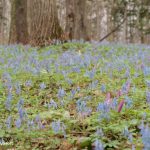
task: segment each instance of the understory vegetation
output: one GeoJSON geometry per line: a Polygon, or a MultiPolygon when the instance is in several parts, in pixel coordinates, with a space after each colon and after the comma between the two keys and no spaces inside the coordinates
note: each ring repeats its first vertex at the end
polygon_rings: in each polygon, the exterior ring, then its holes
{"type": "Polygon", "coordinates": [[[0,145],[0,148],[15,148],[19,150],[27,149],[46,150],[52,149],[69,150],[89,149],[102,150],[104,149],[109,150],[150,150],[150,130],[149,126],[150,118],[150,46],[146,45],[130,45],[110,43],[104,43],[75,41],[67,43],[55,45],[39,49],[20,45],[0,46],[0,139],[6,141],[12,142],[12,145],[0,145]]]}

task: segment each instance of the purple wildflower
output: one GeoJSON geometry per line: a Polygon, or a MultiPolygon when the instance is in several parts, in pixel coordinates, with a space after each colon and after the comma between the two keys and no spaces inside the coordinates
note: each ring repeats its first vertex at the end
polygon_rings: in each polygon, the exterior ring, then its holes
{"type": "Polygon", "coordinates": [[[28,130],[32,129],[33,127],[34,129],[34,121],[32,120],[28,120],[27,122],[28,130]]]}
{"type": "Polygon", "coordinates": [[[142,128],[141,129],[142,141],[144,145],[144,150],[149,150],[150,148],[150,129],[148,125],[147,124],[145,128],[145,126],[141,126],[142,128]]]}
{"type": "Polygon", "coordinates": [[[104,150],[104,148],[101,142],[97,139],[96,139],[94,143],[94,150],[104,150]]]}
{"type": "Polygon", "coordinates": [[[18,118],[15,122],[16,127],[19,128],[21,127],[22,122],[20,118],[18,118]]]}
{"type": "Polygon", "coordinates": [[[101,130],[103,129],[97,129],[96,131],[96,135],[100,137],[103,137],[104,135],[103,131],[101,130]]]}
{"type": "Polygon", "coordinates": [[[150,92],[148,90],[146,93],[146,99],[148,104],[150,104],[150,92]]]}
{"type": "Polygon", "coordinates": [[[125,102],[123,99],[119,104],[118,109],[119,114],[120,113],[122,109],[125,102]]]}
{"type": "Polygon", "coordinates": [[[11,122],[12,118],[13,117],[9,116],[6,121],[6,126],[9,130],[11,127],[11,122]]]}
{"type": "Polygon", "coordinates": [[[55,134],[60,133],[60,132],[64,134],[65,137],[66,135],[65,131],[66,127],[62,121],[61,123],[59,119],[58,121],[53,121],[52,124],[52,128],[55,134]]]}
{"type": "Polygon", "coordinates": [[[32,86],[32,82],[33,81],[29,80],[25,82],[25,86],[27,87],[31,87],[32,86]]]}
{"type": "Polygon", "coordinates": [[[126,96],[125,99],[126,107],[128,108],[132,107],[133,103],[133,102],[130,98],[126,96]]]}
{"type": "Polygon", "coordinates": [[[57,109],[57,107],[58,107],[56,102],[52,99],[51,100],[49,104],[48,103],[48,108],[54,107],[52,108],[57,109]]]}
{"type": "Polygon", "coordinates": [[[103,84],[102,83],[101,90],[103,93],[106,92],[106,86],[103,84]]]}
{"type": "Polygon", "coordinates": [[[39,129],[42,129],[46,126],[43,125],[39,114],[35,117],[35,123],[37,124],[39,129]]]}
{"type": "Polygon", "coordinates": [[[24,103],[23,97],[22,99],[21,97],[17,105],[18,111],[20,108],[21,107],[22,107],[24,103]]]}
{"type": "Polygon", "coordinates": [[[42,89],[42,90],[46,88],[46,86],[44,82],[40,84],[40,89],[42,89]]]}
{"type": "Polygon", "coordinates": [[[100,111],[104,113],[109,112],[110,109],[107,103],[105,102],[103,103],[99,103],[97,107],[97,111],[100,111]]]}
{"type": "Polygon", "coordinates": [[[63,98],[65,95],[65,93],[64,89],[60,88],[58,91],[58,98],[63,98]]]}
{"type": "Polygon", "coordinates": [[[21,91],[21,87],[19,83],[16,83],[15,87],[16,89],[16,94],[19,95],[20,95],[21,91]]]}
{"type": "Polygon", "coordinates": [[[87,102],[79,99],[76,103],[77,104],[76,109],[77,107],[77,112],[83,116],[87,116],[91,114],[92,110],[91,108],[87,107],[86,103],[87,102]]]}

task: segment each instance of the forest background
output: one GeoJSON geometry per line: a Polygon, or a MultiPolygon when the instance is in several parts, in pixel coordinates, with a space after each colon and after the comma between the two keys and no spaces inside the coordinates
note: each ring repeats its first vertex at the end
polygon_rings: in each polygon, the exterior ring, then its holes
{"type": "Polygon", "coordinates": [[[63,40],[63,41],[68,40],[76,39],[77,40],[83,39],[87,41],[95,40],[100,41],[106,40],[111,42],[136,43],[141,43],[150,44],[150,0],[0,0],[0,44],[16,44],[20,43],[25,44],[29,44],[33,46],[43,46],[51,44],[54,39],[63,40]]]}

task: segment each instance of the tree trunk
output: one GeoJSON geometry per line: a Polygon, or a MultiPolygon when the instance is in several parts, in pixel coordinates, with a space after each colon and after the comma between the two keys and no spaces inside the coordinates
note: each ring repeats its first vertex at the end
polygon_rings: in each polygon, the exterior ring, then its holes
{"type": "Polygon", "coordinates": [[[11,24],[10,39],[10,43],[18,43],[27,44],[28,42],[28,32],[27,15],[27,0],[14,0],[12,6],[12,20],[11,24]]]}
{"type": "Polygon", "coordinates": [[[89,40],[89,38],[87,28],[87,20],[85,12],[86,8],[86,0],[66,0],[66,9],[67,7],[66,14],[66,32],[68,32],[70,37],[70,39],[79,39],[77,40],[82,39],[89,40]]]}
{"type": "Polygon", "coordinates": [[[59,23],[57,11],[56,2],[55,0],[28,0],[28,23],[29,27],[28,27],[30,38],[30,44],[32,45],[36,45],[43,46],[51,43],[51,40],[55,39],[59,39],[61,36],[63,31],[62,30],[59,23]]]}
{"type": "Polygon", "coordinates": [[[0,44],[7,44],[9,40],[10,25],[11,21],[11,4],[10,0],[0,0],[0,44]]]}

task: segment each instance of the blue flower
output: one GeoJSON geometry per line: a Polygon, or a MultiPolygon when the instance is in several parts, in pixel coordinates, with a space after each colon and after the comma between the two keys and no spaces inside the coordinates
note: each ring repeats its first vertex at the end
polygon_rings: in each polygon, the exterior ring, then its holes
{"type": "Polygon", "coordinates": [[[74,98],[75,95],[77,91],[76,92],[76,88],[75,91],[73,88],[70,93],[71,93],[71,99],[74,98]]]}
{"type": "Polygon", "coordinates": [[[38,125],[38,129],[43,129],[45,126],[42,124],[41,119],[39,113],[35,118],[35,123],[38,125]]]}
{"type": "Polygon", "coordinates": [[[115,98],[112,100],[111,107],[112,109],[116,109],[117,105],[118,107],[118,102],[117,98],[115,98]]]}
{"type": "Polygon", "coordinates": [[[93,82],[89,84],[89,88],[91,89],[95,89],[96,88],[98,84],[98,80],[94,81],[91,81],[93,82]]]}
{"type": "Polygon", "coordinates": [[[94,147],[95,145],[94,150],[104,150],[104,148],[101,142],[97,139],[96,139],[94,143],[94,147]]]}
{"type": "Polygon", "coordinates": [[[126,139],[128,137],[130,133],[127,127],[126,126],[123,130],[123,132],[122,133],[124,137],[125,135],[126,139]]]}
{"type": "Polygon", "coordinates": [[[96,135],[100,137],[103,137],[104,135],[103,131],[101,130],[103,129],[97,129],[96,131],[96,135]]]}
{"type": "Polygon", "coordinates": [[[146,80],[146,83],[149,88],[150,88],[150,81],[148,80],[146,80]]]}
{"type": "Polygon", "coordinates": [[[91,108],[87,107],[86,103],[87,102],[80,99],[76,102],[77,107],[76,105],[77,111],[79,113],[81,113],[81,115],[86,116],[91,114],[92,110],[91,108]]]}
{"type": "Polygon", "coordinates": [[[142,137],[142,141],[144,145],[144,150],[150,150],[150,129],[148,125],[145,126],[147,127],[144,126],[143,125],[141,130],[143,131],[141,133],[142,137]]]}
{"type": "Polygon", "coordinates": [[[96,71],[94,68],[93,70],[87,71],[86,70],[85,76],[90,77],[88,78],[93,79],[95,75],[96,71]]]}
{"type": "Polygon", "coordinates": [[[11,109],[11,101],[7,100],[6,99],[5,104],[6,109],[10,111],[11,109]]]}
{"type": "Polygon", "coordinates": [[[100,111],[104,113],[109,112],[110,109],[107,103],[105,102],[103,103],[99,103],[97,107],[97,111],[100,111]]]}
{"type": "Polygon", "coordinates": [[[145,67],[147,66],[143,67],[143,72],[144,76],[146,76],[150,75],[150,67],[145,67]]]}
{"type": "Polygon", "coordinates": [[[40,89],[42,89],[42,90],[46,88],[46,86],[44,82],[40,84],[40,89]]]}
{"type": "Polygon", "coordinates": [[[150,104],[150,92],[148,90],[146,93],[146,99],[148,104],[150,104]]]}
{"type": "Polygon", "coordinates": [[[11,122],[12,118],[13,117],[9,116],[6,121],[6,126],[9,130],[11,127],[11,122]]]}
{"type": "Polygon", "coordinates": [[[21,87],[19,83],[16,83],[15,88],[16,86],[16,93],[18,96],[21,92],[21,87]]]}
{"type": "Polygon", "coordinates": [[[53,121],[51,125],[52,125],[52,128],[55,134],[60,133],[60,132],[64,134],[64,137],[66,135],[65,131],[66,127],[62,121],[61,123],[59,119],[58,121],[53,121]]]}
{"type": "Polygon", "coordinates": [[[52,99],[51,100],[49,104],[48,103],[48,108],[54,107],[53,108],[57,109],[57,107],[58,107],[56,102],[52,99]]]}
{"type": "Polygon", "coordinates": [[[106,92],[106,86],[103,84],[102,83],[101,90],[102,92],[106,92]]]}
{"type": "Polygon", "coordinates": [[[33,81],[29,80],[25,82],[25,86],[30,87],[32,86],[32,82],[33,81]]]}
{"type": "Polygon", "coordinates": [[[133,103],[133,102],[130,98],[126,96],[125,99],[126,107],[128,108],[132,107],[133,103]]]}
{"type": "Polygon", "coordinates": [[[22,122],[20,118],[18,118],[15,122],[16,127],[19,128],[21,127],[22,122]]]}
{"type": "Polygon", "coordinates": [[[32,129],[33,128],[34,130],[34,120],[28,120],[27,122],[28,130],[32,129]]]}
{"type": "Polygon", "coordinates": [[[60,88],[58,91],[58,98],[63,98],[65,95],[65,93],[64,89],[60,88]]]}
{"type": "Polygon", "coordinates": [[[24,103],[24,99],[22,98],[21,97],[17,105],[18,110],[22,107],[24,103]]]}

